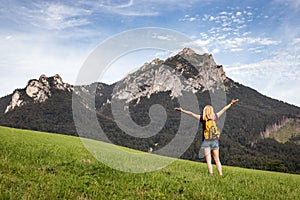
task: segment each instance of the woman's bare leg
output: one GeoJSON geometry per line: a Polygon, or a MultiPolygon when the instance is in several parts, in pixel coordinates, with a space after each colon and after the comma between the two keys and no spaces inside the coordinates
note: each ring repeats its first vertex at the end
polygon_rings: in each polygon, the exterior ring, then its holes
{"type": "Polygon", "coordinates": [[[214,149],[213,151],[212,149],[214,159],[216,164],[217,169],[220,176],[221,175],[222,177],[222,167],[219,157],[219,149],[214,149]]]}
{"type": "Polygon", "coordinates": [[[206,161],[208,171],[211,176],[213,172],[213,170],[211,160],[211,152],[210,148],[206,148],[204,149],[206,161]]]}

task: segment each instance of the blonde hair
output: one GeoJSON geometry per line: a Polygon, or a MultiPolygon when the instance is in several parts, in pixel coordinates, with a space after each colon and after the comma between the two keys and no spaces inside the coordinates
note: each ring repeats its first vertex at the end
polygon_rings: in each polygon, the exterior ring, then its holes
{"type": "Polygon", "coordinates": [[[203,119],[206,121],[209,119],[215,120],[215,114],[212,106],[210,105],[208,105],[204,107],[203,112],[203,119]]]}

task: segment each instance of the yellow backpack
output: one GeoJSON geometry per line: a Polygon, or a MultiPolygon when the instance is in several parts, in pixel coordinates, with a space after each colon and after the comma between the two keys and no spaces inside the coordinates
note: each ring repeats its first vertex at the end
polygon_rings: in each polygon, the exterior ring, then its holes
{"type": "Polygon", "coordinates": [[[210,119],[206,121],[205,126],[204,135],[204,139],[208,140],[212,140],[219,139],[220,137],[220,132],[217,126],[215,121],[210,119]]]}

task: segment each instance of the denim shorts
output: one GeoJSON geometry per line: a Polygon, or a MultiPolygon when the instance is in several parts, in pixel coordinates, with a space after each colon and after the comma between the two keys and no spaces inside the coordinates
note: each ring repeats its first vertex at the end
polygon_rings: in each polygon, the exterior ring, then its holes
{"type": "Polygon", "coordinates": [[[204,140],[202,143],[201,148],[210,148],[212,150],[218,149],[219,147],[219,140],[217,139],[215,140],[204,140]]]}

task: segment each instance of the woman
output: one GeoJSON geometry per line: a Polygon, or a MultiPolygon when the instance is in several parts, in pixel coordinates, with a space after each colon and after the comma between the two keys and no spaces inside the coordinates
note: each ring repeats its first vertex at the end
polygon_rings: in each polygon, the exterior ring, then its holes
{"type": "Polygon", "coordinates": [[[211,160],[211,152],[212,152],[216,165],[219,175],[223,176],[222,175],[222,166],[219,157],[219,139],[217,138],[212,140],[210,139],[205,139],[204,137],[204,133],[206,125],[207,120],[213,120],[216,122],[221,115],[225,113],[226,109],[227,110],[239,100],[237,99],[231,101],[231,103],[224,107],[222,110],[215,114],[212,106],[210,105],[205,106],[203,110],[203,115],[199,115],[194,113],[190,111],[183,110],[180,106],[179,108],[175,108],[175,110],[180,111],[197,119],[198,121],[199,119],[202,124],[203,130],[202,136],[204,140],[203,141],[201,147],[204,151],[206,160],[207,168],[210,175],[214,174],[213,173],[212,165],[211,160]]]}

